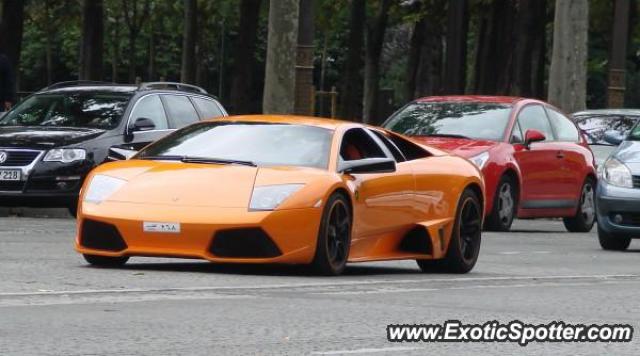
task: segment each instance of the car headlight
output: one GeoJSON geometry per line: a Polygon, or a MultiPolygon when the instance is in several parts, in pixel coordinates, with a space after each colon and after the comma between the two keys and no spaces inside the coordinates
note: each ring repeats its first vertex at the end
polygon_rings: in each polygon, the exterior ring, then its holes
{"type": "Polygon", "coordinates": [[[83,149],[68,149],[53,149],[48,151],[43,160],[43,161],[48,162],[55,162],[70,163],[76,161],[80,161],[86,159],[86,151],[83,149]]]}
{"type": "Polygon", "coordinates": [[[254,187],[253,193],[251,199],[250,206],[250,210],[264,211],[273,210],[279,206],[283,202],[291,195],[303,187],[305,184],[284,184],[280,185],[271,185],[254,187]]]}
{"type": "Polygon", "coordinates": [[[113,194],[128,182],[122,179],[121,179],[103,175],[95,175],[91,180],[85,193],[83,201],[92,203],[99,204],[113,194]]]}
{"type": "Polygon", "coordinates": [[[622,187],[627,188],[633,188],[633,180],[632,175],[628,167],[616,159],[614,158],[609,158],[604,164],[602,170],[602,178],[608,183],[614,186],[622,187]]]}
{"type": "Polygon", "coordinates": [[[479,169],[483,169],[484,165],[486,164],[489,158],[489,153],[485,151],[485,152],[479,154],[470,158],[469,160],[476,165],[479,169]]]}

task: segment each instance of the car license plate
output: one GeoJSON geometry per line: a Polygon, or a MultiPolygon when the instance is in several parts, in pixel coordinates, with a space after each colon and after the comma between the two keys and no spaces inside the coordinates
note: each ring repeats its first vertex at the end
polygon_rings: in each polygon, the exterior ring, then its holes
{"type": "Polygon", "coordinates": [[[143,222],[143,232],[168,233],[174,233],[176,234],[181,232],[181,227],[179,223],[157,222],[143,222]]]}
{"type": "Polygon", "coordinates": [[[0,181],[20,181],[21,179],[21,170],[0,170],[0,181]]]}

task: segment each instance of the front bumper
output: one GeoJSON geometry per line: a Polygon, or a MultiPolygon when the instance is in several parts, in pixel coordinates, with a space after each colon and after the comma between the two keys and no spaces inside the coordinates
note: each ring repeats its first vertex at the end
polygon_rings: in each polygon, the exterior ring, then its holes
{"type": "Polygon", "coordinates": [[[85,177],[94,166],[93,162],[85,161],[66,164],[55,162],[42,162],[40,157],[32,165],[25,167],[0,167],[1,169],[22,170],[22,181],[0,181],[0,206],[49,207],[66,206],[76,202],[85,177]]]}
{"type": "Polygon", "coordinates": [[[623,188],[612,186],[600,179],[598,186],[596,204],[597,208],[598,226],[604,231],[615,236],[635,238],[640,238],[640,189],[634,188],[623,188]]]}
{"type": "MultiPolygon", "coordinates": [[[[86,203],[81,207],[78,222],[78,234],[76,238],[76,249],[79,253],[114,257],[123,256],[150,256],[205,259],[214,262],[237,263],[271,263],[308,264],[313,260],[322,212],[322,208],[312,208],[281,210],[262,212],[250,212],[245,208],[153,206],[132,203],[114,202],[104,202],[98,205],[86,203]],[[215,251],[223,251],[214,247],[222,233],[241,232],[225,236],[227,241],[231,238],[242,239],[244,230],[250,233],[260,230],[277,246],[278,253],[262,256],[235,252],[225,256],[218,256],[215,251]],[[86,222],[97,222],[113,226],[124,242],[124,246],[116,244],[114,248],[95,248],[96,244],[88,243],[83,233],[86,222]],[[143,222],[170,223],[180,223],[180,233],[144,232],[143,222]]],[[[234,245],[250,249],[250,245],[239,243],[234,245]]]]}

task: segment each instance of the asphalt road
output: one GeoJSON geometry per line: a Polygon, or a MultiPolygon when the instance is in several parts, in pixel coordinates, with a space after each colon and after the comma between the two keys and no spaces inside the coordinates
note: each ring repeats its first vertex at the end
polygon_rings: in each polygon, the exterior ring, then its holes
{"type": "Polygon", "coordinates": [[[141,258],[133,259],[122,269],[89,268],[73,250],[74,220],[60,219],[0,218],[0,355],[123,355],[334,354],[465,354],[507,354],[637,355],[640,348],[640,241],[633,241],[630,251],[622,253],[606,252],[600,249],[595,234],[569,234],[558,221],[517,221],[513,233],[485,233],[479,262],[473,272],[466,275],[422,274],[412,261],[357,264],[349,266],[345,276],[334,278],[316,277],[299,267],[267,267],[221,266],[202,262],[141,258]],[[516,344],[494,343],[391,343],[386,340],[386,325],[402,323],[439,323],[455,318],[466,323],[482,323],[492,320],[507,322],[516,319],[535,324],[560,320],[570,323],[631,323],[636,329],[636,341],[624,344],[603,343],[583,344],[535,343],[523,348],[516,344]]]}

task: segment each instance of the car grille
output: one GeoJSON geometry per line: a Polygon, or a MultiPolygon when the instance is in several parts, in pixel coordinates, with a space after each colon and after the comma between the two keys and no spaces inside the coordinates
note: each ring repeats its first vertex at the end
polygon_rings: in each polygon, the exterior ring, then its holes
{"type": "Polygon", "coordinates": [[[0,181],[0,191],[7,192],[20,192],[23,190],[25,182],[21,181],[0,181]]]}
{"type": "Polygon", "coordinates": [[[0,166],[9,167],[20,167],[29,165],[40,155],[41,151],[27,150],[9,150],[5,151],[0,148],[0,152],[6,152],[7,158],[4,163],[0,163],[0,166]]]}
{"type": "Polygon", "coordinates": [[[634,188],[640,188],[640,176],[633,176],[633,184],[634,188]]]}
{"type": "Polygon", "coordinates": [[[210,253],[217,257],[240,258],[273,258],[281,255],[282,253],[270,237],[260,228],[241,228],[243,229],[223,230],[216,233],[211,244],[208,249],[210,253]]]}
{"type": "Polygon", "coordinates": [[[121,251],[127,248],[127,245],[120,234],[116,226],[106,223],[87,219],[82,224],[80,243],[83,246],[91,249],[111,251],[121,251]]]}

